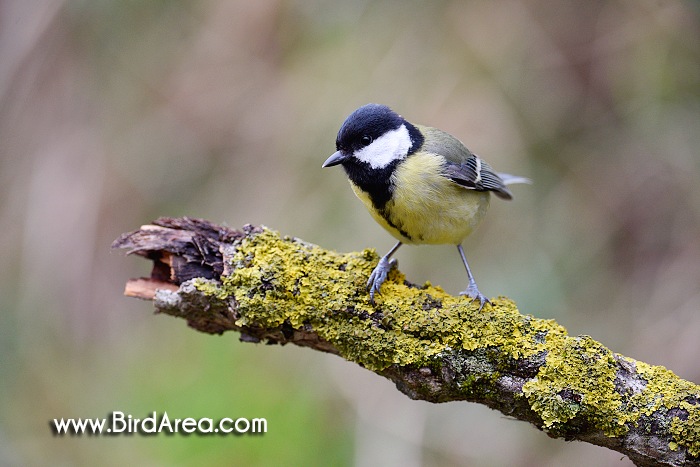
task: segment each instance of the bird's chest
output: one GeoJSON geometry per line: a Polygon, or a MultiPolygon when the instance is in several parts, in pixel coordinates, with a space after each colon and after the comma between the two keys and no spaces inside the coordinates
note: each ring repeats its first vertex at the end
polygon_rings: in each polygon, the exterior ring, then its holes
{"type": "Polygon", "coordinates": [[[442,176],[442,159],[431,155],[413,155],[410,161],[398,165],[391,176],[390,184],[391,196],[382,209],[377,210],[372,204],[371,199],[356,186],[352,186],[355,192],[368,208],[375,219],[396,238],[406,243],[455,244],[459,243],[474,230],[487,210],[489,203],[489,193],[472,191],[459,186],[442,176]]]}

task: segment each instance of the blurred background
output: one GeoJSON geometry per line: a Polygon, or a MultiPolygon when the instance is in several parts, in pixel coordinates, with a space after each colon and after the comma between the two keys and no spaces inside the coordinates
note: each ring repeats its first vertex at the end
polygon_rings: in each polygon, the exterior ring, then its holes
{"type": "MultiPolygon", "coordinates": [[[[36,2],[1,0],[0,13],[0,465],[191,465],[270,465],[537,466],[632,465],[621,454],[585,444],[552,440],[532,427],[471,403],[433,404],[408,400],[387,381],[336,357],[297,348],[242,344],[234,334],[211,336],[193,332],[181,321],[152,314],[152,304],[121,296],[126,278],[149,274],[150,263],[109,250],[112,239],[160,216],[194,216],[237,227],[259,223],[331,249],[350,251],[372,247],[383,253],[394,243],[354,197],[340,168],[321,170],[321,164],[333,151],[337,129],[351,110],[370,101],[388,104],[409,120],[448,130],[498,170],[531,177],[533,186],[516,186],[512,203],[495,199],[483,225],[464,245],[481,290],[489,296],[508,295],[526,313],[559,321],[573,334],[588,334],[626,356],[667,367],[685,379],[700,383],[700,27],[698,2],[643,0],[560,2],[555,0],[401,1],[133,1],[99,0],[36,2]],[[265,436],[185,436],[53,437],[48,423],[55,417],[104,417],[115,409],[137,417],[167,411],[170,417],[266,417],[269,431],[265,436]]],[[[397,256],[410,281],[438,284],[454,294],[466,287],[466,278],[455,249],[444,245],[403,248],[397,256]]]]}

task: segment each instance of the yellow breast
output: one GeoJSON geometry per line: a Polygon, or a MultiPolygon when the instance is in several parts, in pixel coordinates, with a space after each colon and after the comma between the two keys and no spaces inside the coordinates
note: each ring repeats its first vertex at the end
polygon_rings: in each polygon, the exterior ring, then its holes
{"type": "Polygon", "coordinates": [[[394,189],[392,199],[387,202],[383,214],[375,209],[369,196],[357,186],[351,183],[354,192],[371,213],[375,220],[396,238],[404,243],[425,244],[458,244],[476,228],[488,209],[490,196],[489,192],[480,192],[463,188],[441,175],[441,167],[443,159],[439,156],[419,153],[411,156],[399,165],[392,176],[394,189]]]}

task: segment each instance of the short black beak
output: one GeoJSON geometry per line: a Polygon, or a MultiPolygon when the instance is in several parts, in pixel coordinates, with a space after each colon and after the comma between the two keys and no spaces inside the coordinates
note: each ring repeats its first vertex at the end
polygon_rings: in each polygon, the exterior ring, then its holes
{"type": "Polygon", "coordinates": [[[340,152],[342,151],[338,151],[334,153],[323,163],[322,168],[330,167],[343,163],[348,157],[345,155],[340,152]]]}

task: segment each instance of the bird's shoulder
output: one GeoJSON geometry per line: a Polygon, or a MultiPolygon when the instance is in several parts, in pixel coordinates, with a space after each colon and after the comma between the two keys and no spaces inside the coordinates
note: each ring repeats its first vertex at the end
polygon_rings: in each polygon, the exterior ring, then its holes
{"type": "Polygon", "coordinates": [[[430,153],[442,156],[448,163],[460,165],[470,158],[475,156],[464,144],[451,134],[436,128],[419,125],[415,125],[424,136],[424,142],[421,150],[430,153]]]}

